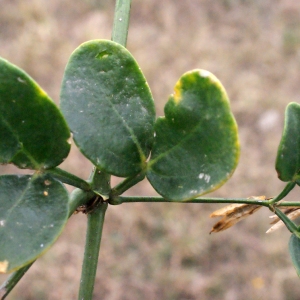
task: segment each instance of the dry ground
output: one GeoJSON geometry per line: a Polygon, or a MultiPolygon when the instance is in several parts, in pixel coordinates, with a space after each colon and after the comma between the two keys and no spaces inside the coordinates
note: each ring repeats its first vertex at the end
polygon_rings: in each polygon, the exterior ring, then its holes
{"type": "MultiPolygon", "coordinates": [[[[285,186],[277,179],[274,163],[282,129],[285,106],[292,101],[300,102],[300,1],[290,0],[187,0],[183,1],[165,0],[133,0],[128,48],[137,59],[149,82],[155,98],[158,115],[163,115],[163,107],[175,83],[182,73],[195,68],[202,68],[213,72],[223,83],[230,97],[232,109],[238,122],[242,149],[240,163],[232,179],[212,196],[222,197],[247,197],[253,195],[275,196],[285,186]]],[[[208,218],[210,212],[220,206],[196,204],[136,204],[109,207],[105,223],[94,300],[161,299],[168,300],[229,299],[300,300],[300,282],[292,266],[287,249],[289,234],[286,229],[267,235],[269,212],[265,209],[224,233],[208,235],[214,221],[208,218]]],[[[77,0],[0,0],[0,55],[25,69],[58,103],[60,84],[68,57],[79,44],[89,39],[104,38],[109,39],[111,34],[114,0],[77,0]]],[[[38,260],[8,299],[15,300],[76,299],[85,235],[85,215],[72,216],[64,232],[52,249],[38,260]]],[[[86,179],[92,166],[73,148],[71,156],[62,167],[86,179]]],[[[130,191],[131,194],[154,195],[152,188],[145,182],[130,191]]],[[[15,171],[14,169],[1,167],[0,172],[15,171]]],[[[289,198],[296,199],[299,192],[298,188],[289,198]]]]}

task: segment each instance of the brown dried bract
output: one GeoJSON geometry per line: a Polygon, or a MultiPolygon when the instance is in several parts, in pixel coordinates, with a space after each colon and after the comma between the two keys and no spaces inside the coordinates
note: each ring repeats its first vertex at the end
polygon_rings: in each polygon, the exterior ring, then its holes
{"type": "MultiPolygon", "coordinates": [[[[290,220],[294,220],[300,216],[300,207],[289,207],[283,210],[283,211],[287,216],[290,220]]],[[[274,225],[265,232],[268,233],[272,232],[284,226],[284,222],[276,215],[273,215],[269,217],[274,220],[269,224],[273,224],[274,225]]]]}
{"type": "MultiPolygon", "coordinates": [[[[227,206],[213,212],[210,216],[211,217],[223,217],[222,219],[215,224],[210,232],[210,233],[215,232],[219,232],[227,229],[234,225],[238,222],[250,215],[251,215],[259,209],[262,207],[260,205],[248,204],[232,204],[227,206]]],[[[257,196],[259,197],[252,196],[254,197],[250,197],[250,199],[262,200],[266,200],[266,196],[257,196]]]]}

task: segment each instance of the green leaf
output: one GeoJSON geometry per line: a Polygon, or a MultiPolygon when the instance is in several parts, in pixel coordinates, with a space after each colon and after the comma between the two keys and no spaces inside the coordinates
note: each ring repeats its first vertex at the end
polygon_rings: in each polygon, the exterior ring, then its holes
{"type": "Polygon", "coordinates": [[[289,243],[289,250],[292,261],[298,275],[300,278],[300,239],[294,234],[292,234],[289,243]]]}
{"type": "Polygon", "coordinates": [[[30,263],[48,249],[52,245],[59,235],[63,228],[68,218],[68,193],[62,184],[47,174],[36,174],[32,176],[26,175],[8,175],[0,176],[0,239],[1,243],[0,252],[0,270],[3,272],[10,272],[30,263]]]}
{"type": "Polygon", "coordinates": [[[43,90],[39,87],[37,83],[23,71],[14,65],[5,60],[0,58],[0,159],[0,163],[13,163],[20,168],[28,168],[32,169],[51,168],[60,164],[67,156],[70,149],[70,145],[68,141],[70,137],[70,132],[64,119],[61,113],[54,103],[43,90]]]}
{"type": "Polygon", "coordinates": [[[283,181],[295,181],[296,177],[300,170],[300,105],[297,103],[291,103],[286,107],[285,117],[285,121],[284,128],[282,136],[278,149],[276,161],[276,170],[278,174],[279,179],[283,181]]]}
{"type": "Polygon", "coordinates": [[[188,200],[216,189],[227,181],[233,172],[237,164],[239,155],[239,145],[236,122],[230,110],[229,102],[226,92],[217,78],[209,72],[202,70],[194,70],[184,74],[175,86],[174,93],[170,97],[165,107],[165,117],[158,118],[155,125],[156,134],[150,162],[148,166],[147,176],[150,182],[159,194],[170,200],[188,200]]]}
{"type": "Polygon", "coordinates": [[[106,40],[95,40],[84,43],[73,52],[66,68],[61,91],[61,107],[71,129],[75,141],[82,153],[100,169],[110,174],[123,177],[131,176],[146,168],[146,160],[149,155],[152,146],[155,117],[155,111],[152,96],[146,80],[133,57],[122,45],[106,40]]]}

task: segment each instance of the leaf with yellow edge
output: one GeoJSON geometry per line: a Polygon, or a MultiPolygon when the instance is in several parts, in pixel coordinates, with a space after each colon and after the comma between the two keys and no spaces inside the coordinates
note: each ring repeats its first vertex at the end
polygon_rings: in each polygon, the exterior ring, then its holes
{"type": "Polygon", "coordinates": [[[68,126],[60,111],[52,100],[28,74],[6,60],[0,58],[0,164],[12,163],[20,168],[41,169],[47,169],[55,167],[61,163],[67,156],[70,150],[70,142],[69,144],[70,132],[68,126]]]}
{"type": "Polygon", "coordinates": [[[155,124],[155,137],[147,172],[147,178],[158,193],[167,199],[177,201],[191,199],[217,189],[229,179],[237,164],[239,156],[239,143],[236,123],[230,109],[229,101],[225,89],[217,78],[208,71],[197,69],[184,74],[175,85],[174,92],[170,97],[165,107],[165,117],[158,118],[155,124]]]}

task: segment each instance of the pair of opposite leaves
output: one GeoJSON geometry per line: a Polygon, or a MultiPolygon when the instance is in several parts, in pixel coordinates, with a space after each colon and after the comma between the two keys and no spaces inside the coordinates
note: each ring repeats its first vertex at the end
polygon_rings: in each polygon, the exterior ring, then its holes
{"type": "Polygon", "coordinates": [[[225,91],[218,79],[209,72],[202,70],[195,70],[184,74],[177,83],[165,107],[165,117],[160,117],[155,122],[155,107],[149,87],[138,65],[130,53],[123,47],[113,42],[105,40],[95,40],[83,44],[74,51],[66,68],[61,91],[61,109],[67,123],[45,93],[25,73],[3,60],[1,67],[8,69],[2,74],[2,89],[8,90],[7,74],[11,72],[13,76],[10,80],[10,94],[7,101],[1,101],[1,113],[0,129],[7,143],[0,143],[1,163],[11,162],[22,168],[43,169],[55,167],[68,155],[69,147],[67,141],[69,137],[68,125],[71,129],[75,141],[81,152],[99,168],[110,174],[122,177],[131,177],[143,171],[158,193],[171,200],[187,200],[216,189],[228,179],[236,166],[239,154],[239,146],[236,123],[230,111],[229,102],[225,91]]]}
{"type": "MultiPolygon", "coordinates": [[[[236,122],[230,110],[228,98],[225,90],[217,78],[206,70],[195,70],[185,73],[176,84],[174,90],[165,107],[165,117],[160,117],[155,122],[155,111],[153,99],[147,82],[135,60],[125,48],[111,41],[99,40],[85,43],[74,51],[67,66],[62,86],[61,103],[62,110],[74,135],[75,142],[83,153],[98,167],[113,175],[127,177],[146,171],[147,178],[158,193],[170,200],[187,200],[204,194],[220,187],[232,174],[237,164],[239,156],[239,143],[236,122]],[[147,163],[150,152],[152,156],[147,163]]],[[[276,160],[276,168],[279,178],[283,181],[294,181],[300,184],[300,104],[291,102],[287,107],[285,115],[285,125],[276,160]]]]}
{"type": "Polygon", "coordinates": [[[229,103],[225,90],[215,76],[204,70],[194,70],[183,75],[175,86],[174,92],[165,106],[165,117],[160,117],[155,122],[155,111],[153,99],[147,82],[135,60],[125,48],[113,42],[104,40],[87,42],[74,51],[67,66],[62,86],[61,99],[61,109],[73,133],[74,139],[77,145],[87,158],[100,168],[111,174],[122,177],[129,177],[146,171],[147,178],[159,194],[171,200],[187,200],[217,188],[229,178],[237,164],[239,148],[236,123],[230,111],[229,103]],[[147,160],[151,151],[151,159],[147,160]]]}

